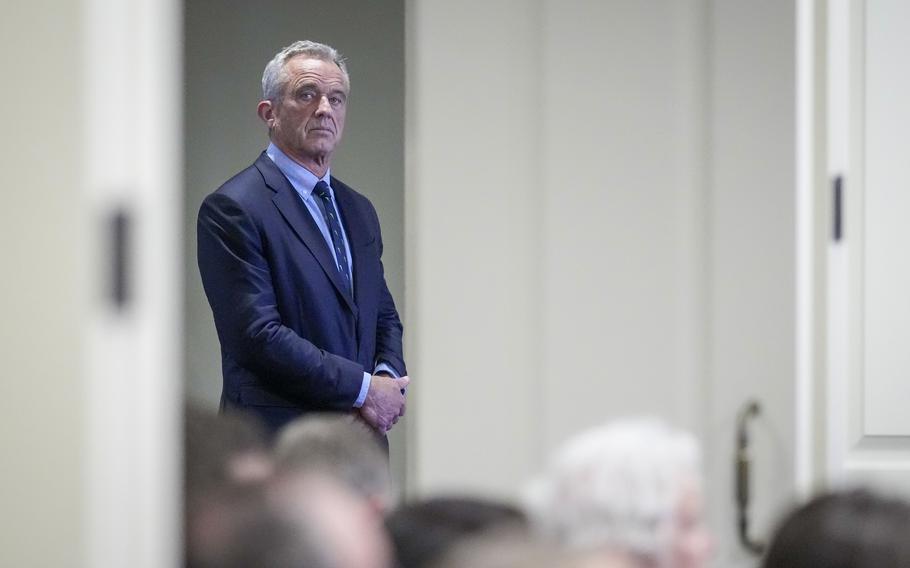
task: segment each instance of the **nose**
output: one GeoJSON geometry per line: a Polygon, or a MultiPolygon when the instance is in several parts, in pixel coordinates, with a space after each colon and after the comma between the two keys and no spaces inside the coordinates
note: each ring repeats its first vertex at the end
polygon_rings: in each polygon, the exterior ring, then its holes
{"type": "Polygon", "coordinates": [[[322,95],[319,100],[319,103],[316,112],[318,114],[327,114],[331,113],[332,109],[331,104],[330,104],[326,95],[322,95]]]}

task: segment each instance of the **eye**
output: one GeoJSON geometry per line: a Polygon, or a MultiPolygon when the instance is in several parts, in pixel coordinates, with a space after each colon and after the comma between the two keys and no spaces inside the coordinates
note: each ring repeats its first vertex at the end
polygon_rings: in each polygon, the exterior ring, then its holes
{"type": "Polygon", "coordinates": [[[345,102],[343,97],[337,95],[333,95],[329,97],[329,101],[331,106],[336,107],[341,106],[345,102]]]}
{"type": "Polygon", "coordinates": [[[298,92],[298,98],[303,101],[312,101],[315,96],[315,91],[306,90],[298,92]]]}

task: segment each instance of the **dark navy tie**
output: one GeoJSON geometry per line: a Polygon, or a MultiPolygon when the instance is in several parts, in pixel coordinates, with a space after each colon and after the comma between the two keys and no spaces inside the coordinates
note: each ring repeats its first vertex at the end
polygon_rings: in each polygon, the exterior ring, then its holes
{"type": "Polygon", "coordinates": [[[313,194],[318,197],[317,202],[329,229],[335,254],[337,268],[347,289],[348,293],[351,293],[351,280],[344,238],[328,186],[324,181],[320,180],[314,187],[313,194]]]}

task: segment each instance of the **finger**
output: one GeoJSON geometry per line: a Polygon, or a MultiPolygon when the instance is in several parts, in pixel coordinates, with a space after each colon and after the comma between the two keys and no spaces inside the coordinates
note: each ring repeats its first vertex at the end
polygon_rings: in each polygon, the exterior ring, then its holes
{"type": "Polygon", "coordinates": [[[379,429],[379,419],[378,415],[374,409],[368,409],[361,413],[365,421],[370,427],[379,429]]]}

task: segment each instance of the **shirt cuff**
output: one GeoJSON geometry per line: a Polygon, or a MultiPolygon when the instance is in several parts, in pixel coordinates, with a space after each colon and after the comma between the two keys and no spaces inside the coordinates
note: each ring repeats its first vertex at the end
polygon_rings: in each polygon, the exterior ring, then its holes
{"type": "Polygon", "coordinates": [[[377,361],[374,369],[373,374],[377,374],[380,372],[386,372],[393,376],[396,379],[400,378],[400,374],[390,365],[384,361],[377,361]]]}
{"type": "MultiPolygon", "coordinates": [[[[389,374],[394,378],[397,379],[401,378],[400,375],[391,365],[384,361],[377,361],[374,371],[374,374],[377,374],[381,372],[385,372],[389,374]]],[[[406,388],[402,388],[401,392],[404,396],[407,390],[406,388]]]]}
{"type": "Polygon", "coordinates": [[[371,384],[371,377],[370,373],[364,372],[362,384],[358,398],[355,401],[353,407],[356,408],[361,408],[364,403],[371,384]]]}

